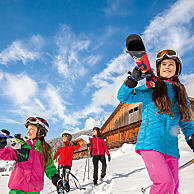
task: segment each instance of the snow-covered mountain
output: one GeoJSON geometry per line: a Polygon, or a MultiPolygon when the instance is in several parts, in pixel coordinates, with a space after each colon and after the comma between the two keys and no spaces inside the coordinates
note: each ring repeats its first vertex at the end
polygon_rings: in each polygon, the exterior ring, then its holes
{"type": "MultiPolygon", "coordinates": [[[[83,179],[86,161],[88,159],[84,159],[73,161],[72,173],[79,179],[81,186],[86,188],[86,190],[77,190],[74,184],[72,179],[70,179],[70,183],[72,189],[70,193],[75,194],[136,194],[141,193],[141,187],[145,187],[151,183],[147,172],[144,165],[143,161],[139,155],[134,151],[134,145],[130,144],[124,144],[122,147],[116,150],[112,150],[111,153],[112,160],[108,163],[106,179],[105,177],[104,182],[94,187],[92,180],[93,176],[93,172],[92,159],[89,159],[89,180],[88,177],[88,170],[86,173],[85,182],[83,179]]],[[[180,171],[180,181],[179,194],[193,194],[194,167],[194,164],[180,171]]],[[[194,157],[193,153],[188,146],[183,137],[180,136],[179,143],[181,157],[180,160],[180,166],[194,157]]],[[[44,189],[40,194],[44,194],[57,193],[55,188],[52,184],[50,180],[45,176],[45,184],[44,189]]],[[[9,190],[7,185],[8,185],[9,176],[4,176],[0,176],[0,188],[1,194],[7,194],[9,190]]],[[[0,165],[9,168],[5,162],[0,161],[0,165]]],[[[149,192],[149,188],[146,192],[148,194],[149,192]]],[[[0,172],[1,175],[4,173],[0,172]]],[[[101,169],[99,173],[100,176],[101,169]]],[[[98,166],[101,168],[101,165],[98,166]]]]}

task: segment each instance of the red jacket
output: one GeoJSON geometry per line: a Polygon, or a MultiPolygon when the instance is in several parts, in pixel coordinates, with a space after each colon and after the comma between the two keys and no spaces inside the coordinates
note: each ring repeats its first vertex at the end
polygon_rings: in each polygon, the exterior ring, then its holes
{"type": "Polygon", "coordinates": [[[68,142],[63,142],[64,144],[64,146],[58,148],[58,149],[53,158],[54,161],[58,156],[59,155],[60,155],[59,158],[58,165],[68,166],[72,166],[72,160],[73,152],[75,149],[79,149],[80,148],[80,144],[78,142],[77,145],[71,145],[70,141],[66,141],[68,142]]]}
{"type": "Polygon", "coordinates": [[[105,143],[104,139],[101,137],[92,136],[94,137],[90,139],[91,147],[90,145],[89,149],[92,150],[92,154],[95,155],[105,155],[105,151],[107,155],[111,155],[110,154],[105,143]]]}

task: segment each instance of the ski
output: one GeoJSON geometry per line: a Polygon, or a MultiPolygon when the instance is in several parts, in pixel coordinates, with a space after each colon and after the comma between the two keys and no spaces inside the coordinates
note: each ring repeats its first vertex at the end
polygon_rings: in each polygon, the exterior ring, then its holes
{"type": "MultiPolygon", "coordinates": [[[[192,159],[181,166],[180,165],[179,170],[181,170],[189,166],[194,163],[194,158],[192,159]]],[[[142,187],[141,190],[142,193],[145,193],[147,189],[151,187],[153,184],[150,184],[150,185],[146,187],[142,187]]]]}
{"type": "Polygon", "coordinates": [[[7,135],[7,134],[1,131],[0,132],[0,137],[2,137],[6,138],[11,141],[14,141],[23,145],[23,144],[27,143],[26,142],[15,137],[7,135]]]}
{"type": "Polygon", "coordinates": [[[143,41],[140,36],[136,34],[131,34],[133,35],[129,35],[126,40],[126,47],[127,51],[126,52],[130,54],[130,55],[133,59],[137,65],[140,70],[145,74],[146,80],[146,86],[149,87],[153,87],[154,83],[155,81],[156,83],[156,76],[155,76],[153,71],[150,65],[150,64],[147,53],[146,52],[145,47],[143,41]]]}

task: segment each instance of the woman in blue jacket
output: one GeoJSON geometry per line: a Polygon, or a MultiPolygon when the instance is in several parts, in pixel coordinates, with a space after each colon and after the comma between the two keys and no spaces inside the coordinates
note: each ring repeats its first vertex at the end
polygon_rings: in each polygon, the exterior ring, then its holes
{"type": "Polygon", "coordinates": [[[186,140],[193,151],[194,151],[194,127],[191,118],[191,112],[189,103],[184,85],[179,80],[178,76],[180,75],[182,68],[182,63],[176,52],[172,50],[162,50],[157,55],[156,65],[158,78],[153,88],[149,88],[145,86],[141,86],[134,89],[134,82],[143,78],[141,71],[137,67],[133,70],[132,75],[138,75],[135,80],[133,76],[128,76],[118,92],[118,100],[124,103],[131,103],[142,102],[143,109],[142,114],[142,123],[137,137],[136,150],[142,157],[153,185],[150,190],[150,194],[178,194],[179,179],[178,176],[178,160],[180,157],[178,146],[178,135],[179,133],[178,124],[185,136],[186,140]]]}

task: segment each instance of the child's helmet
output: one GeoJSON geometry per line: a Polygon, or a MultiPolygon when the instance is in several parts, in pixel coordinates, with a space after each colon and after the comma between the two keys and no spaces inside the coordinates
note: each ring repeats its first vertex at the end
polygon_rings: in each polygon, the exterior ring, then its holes
{"type": "Polygon", "coordinates": [[[37,126],[38,128],[37,136],[36,137],[38,138],[45,137],[47,134],[49,130],[49,125],[46,120],[40,117],[29,117],[24,123],[26,127],[27,128],[29,124],[31,124],[37,126]]]}
{"type": "Polygon", "coordinates": [[[156,59],[156,63],[157,75],[160,76],[159,73],[159,66],[164,59],[173,59],[176,63],[176,71],[175,76],[179,76],[181,74],[182,68],[182,62],[176,51],[168,49],[164,49],[166,50],[162,50],[157,53],[156,59]]]}
{"type": "Polygon", "coordinates": [[[98,137],[100,134],[101,136],[101,129],[99,127],[95,127],[94,126],[93,131],[96,130],[97,132],[98,137]]]}
{"type": "Polygon", "coordinates": [[[71,141],[72,139],[72,135],[70,133],[64,132],[64,134],[63,132],[61,136],[63,137],[66,136],[68,137],[68,141],[71,141]]]}

